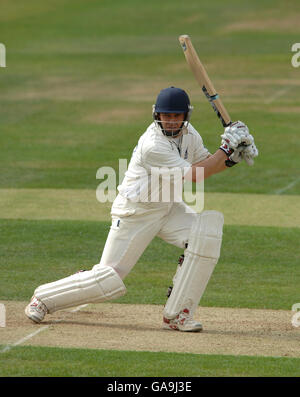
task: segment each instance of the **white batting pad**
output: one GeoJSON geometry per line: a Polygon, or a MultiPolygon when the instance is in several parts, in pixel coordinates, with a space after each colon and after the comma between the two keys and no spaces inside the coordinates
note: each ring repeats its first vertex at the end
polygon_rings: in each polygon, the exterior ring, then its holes
{"type": "Polygon", "coordinates": [[[205,211],[198,215],[192,225],[188,242],[188,246],[185,252],[184,260],[180,269],[177,273],[173,289],[164,309],[164,316],[169,319],[174,319],[183,309],[188,309],[192,316],[200,301],[220,255],[222,239],[222,233],[224,218],[222,213],[215,211],[205,211]]]}
{"type": "Polygon", "coordinates": [[[34,295],[44,303],[48,309],[50,313],[63,309],[89,303],[99,303],[109,299],[113,299],[121,296],[126,293],[126,288],[122,280],[113,268],[109,266],[95,266],[89,271],[81,271],[70,276],[54,282],[45,284],[39,287],[35,290],[34,295]]]}

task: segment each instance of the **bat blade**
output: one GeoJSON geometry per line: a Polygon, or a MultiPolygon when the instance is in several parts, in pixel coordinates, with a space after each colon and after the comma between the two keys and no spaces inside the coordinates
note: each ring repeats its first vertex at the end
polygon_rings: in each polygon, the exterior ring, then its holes
{"type": "Polygon", "coordinates": [[[231,125],[231,119],[227,111],[215,89],[207,73],[196,52],[188,35],[182,35],[179,37],[179,41],[183,50],[186,60],[190,68],[193,73],[196,80],[200,86],[204,94],[210,103],[217,115],[221,121],[224,127],[231,125]]]}

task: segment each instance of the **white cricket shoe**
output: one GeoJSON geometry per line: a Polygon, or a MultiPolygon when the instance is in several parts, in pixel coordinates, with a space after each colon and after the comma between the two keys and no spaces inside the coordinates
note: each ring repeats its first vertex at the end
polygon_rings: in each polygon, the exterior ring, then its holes
{"type": "Polygon", "coordinates": [[[202,331],[203,328],[201,323],[195,321],[190,317],[189,310],[185,309],[179,313],[174,319],[168,319],[164,317],[163,320],[163,328],[165,329],[181,331],[186,332],[198,332],[202,331]]]}
{"type": "Polygon", "coordinates": [[[26,316],[31,320],[36,323],[40,323],[48,312],[48,310],[44,303],[43,303],[34,296],[31,299],[30,303],[26,306],[25,311],[26,316]]]}

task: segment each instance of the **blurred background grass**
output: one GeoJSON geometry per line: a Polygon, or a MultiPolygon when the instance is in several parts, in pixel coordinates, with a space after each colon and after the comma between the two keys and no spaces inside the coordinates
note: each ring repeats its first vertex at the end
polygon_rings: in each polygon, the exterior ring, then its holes
{"type": "Polygon", "coordinates": [[[271,194],[293,184],[285,194],[300,194],[300,185],[297,181],[300,165],[298,131],[300,122],[299,70],[291,66],[291,45],[299,40],[300,29],[297,17],[300,7],[298,1],[220,1],[210,2],[190,0],[188,6],[180,1],[150,2],[133,0],[125,1],[54,1],[47,3],[3,0],[1,4],[0,27],[0,39],[7,47],[7,67],[0,70],[0,126],[1,164],[0,187],[57,188],[97,188],[96,170],[103,165],[118,167],[118,158],[129,158],[138,138],[151,122],[151,108],[160,89],[172,85],[186,89],[195,108],[192,123],[200,132],[208,149],[213,153],[220,143],[221,125],[201,92],[187,66],[178,41],[178,35],[186,33],[190,35],[199,54],[233,119],[241,119],[247,123],[256,140],[260,155],[253,168],[242,165],[206,181],[206,191],[221,191],[271,194]]]}

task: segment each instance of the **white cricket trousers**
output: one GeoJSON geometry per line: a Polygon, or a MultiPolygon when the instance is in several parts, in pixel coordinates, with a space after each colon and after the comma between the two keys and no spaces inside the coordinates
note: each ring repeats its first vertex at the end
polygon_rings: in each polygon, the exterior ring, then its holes
{"type": "Polygon", "coordinates": [[[135,203],[119,195],[118,195],[113,204],[111,212],[112,218],[112,223],[101,258],[100,263],[94,266],[111,266],[119,275],[123,279],[126,277],[155,236],[157,236],[169,243],[181,248],[185,249],[185,245],[188,241],[189,232],[196,213],[183,202],[169,203],[135,203]]]}

